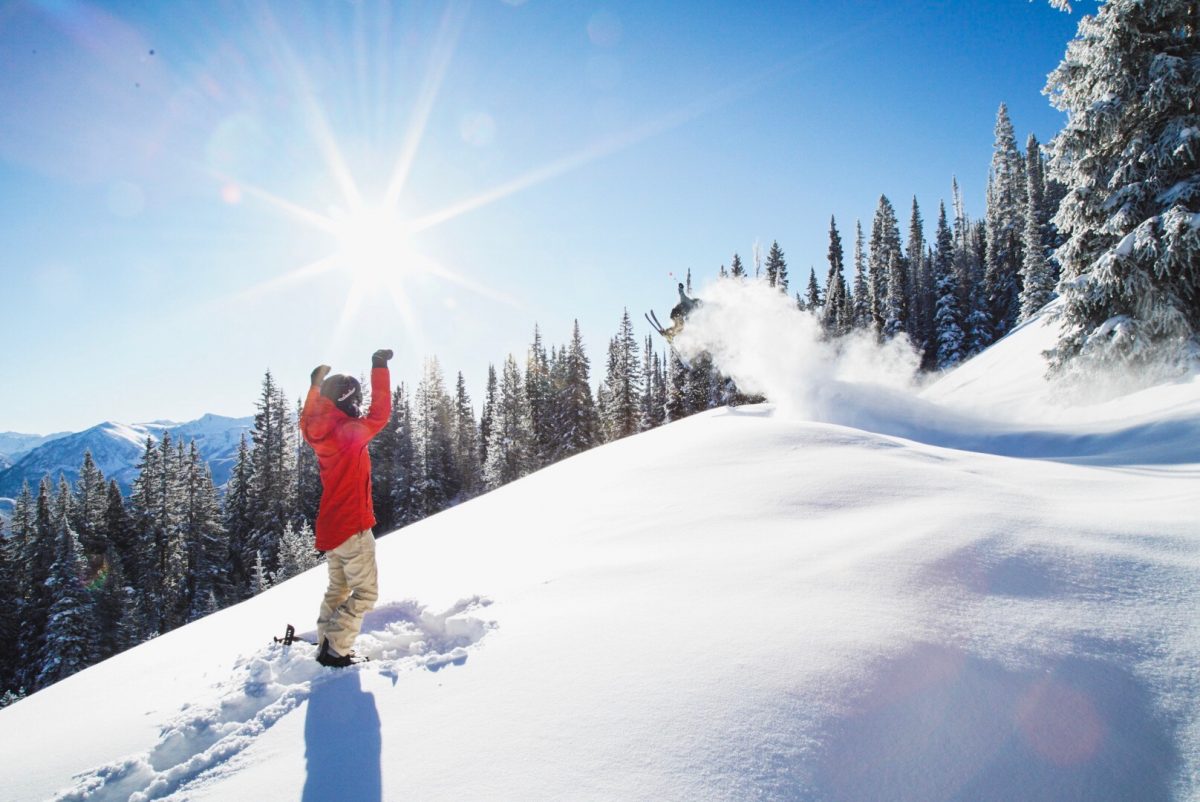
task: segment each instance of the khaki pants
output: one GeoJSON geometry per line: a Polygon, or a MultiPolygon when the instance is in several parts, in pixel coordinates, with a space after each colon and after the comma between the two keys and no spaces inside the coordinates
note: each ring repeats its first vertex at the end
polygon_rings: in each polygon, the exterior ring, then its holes
{"type": "Polygon", "coordinates": [[[330,647],[339,655],[349,655],[361,627],[364,614],[373,608],[378,596],[378,584],[375,554],[375,541],[372,531],[368,529],[352,536],[337,548],[326,553],[326,558],[329,576],[329,585],[320,608],[317,624],[317,643],[321,643],[323,638],[328,639],[330,647]]]}

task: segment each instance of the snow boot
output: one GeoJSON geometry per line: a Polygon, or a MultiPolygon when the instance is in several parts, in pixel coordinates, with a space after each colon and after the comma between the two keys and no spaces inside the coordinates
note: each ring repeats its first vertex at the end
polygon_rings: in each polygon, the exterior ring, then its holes
{"type": "Polygon", "coordinates": [[[327,667],[347,667],[353,665],[356,661],[352,655],[339,655],[331,650],[327,639],[322,639],[321,645],[316,658],[321,665],[327,667]]]}

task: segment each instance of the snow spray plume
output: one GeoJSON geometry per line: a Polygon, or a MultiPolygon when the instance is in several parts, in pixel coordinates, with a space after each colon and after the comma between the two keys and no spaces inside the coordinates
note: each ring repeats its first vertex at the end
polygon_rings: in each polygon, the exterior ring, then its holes
{"type": "Polygon", "coordinates": [[[844,406],[867,400],[885,387],[887,395],[913,389],[919,359],[904,335],[879,345],[872,333],[860,332],[828,341],[816,316],[798,308],[794,299],[763,282],[732,278],[719,280],[699,294],[703,304],[689,315],[687,325],[673,343],[683,358],[690,361],[707,350],[719,371],[732,378],[743,392],[762,395],[775,404],[780,415],[829,422],[843,422],[859,417],[844,406]]]}

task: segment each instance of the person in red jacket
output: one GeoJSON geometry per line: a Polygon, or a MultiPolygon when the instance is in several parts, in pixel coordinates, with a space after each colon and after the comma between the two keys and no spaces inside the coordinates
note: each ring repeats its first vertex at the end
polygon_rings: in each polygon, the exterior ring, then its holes
{"type": "Polygon", "coordinates": [[[330,581],[318,615],[318,661],[325,666],[342,667],[353,663],[352,646],[361,628],[363,617],[379,597],[373,528],[376,522],[372,506],[371,467],[367,444],[386,425],[390,415],[390,378],[387,364],[394,352],[382,348],[372,355],[371,404],[365,416],[361,415],[362,392],[357,379],[342,374],[328,375],[332,368],[321,364],[311,373],[311,385],[300,418],[300,430],[317,455],[323,491],[316,523],[316,549],[325,553],[330,581]]]}

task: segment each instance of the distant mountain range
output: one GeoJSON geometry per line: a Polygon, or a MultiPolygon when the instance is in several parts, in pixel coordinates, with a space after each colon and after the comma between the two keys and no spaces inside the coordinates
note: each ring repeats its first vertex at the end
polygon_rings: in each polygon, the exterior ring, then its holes
{"type": "Polygon", "coordinates": [[[43,477],[48,476],[56,483],[60,474],[73,483],[77,477],[85,452],[90,451],[95,462],[107,479],[115,479],[126,493],[137,475],[137,466],[144,452],[147,436],[158,442],[168,431],[173,440],[196,443],[202,457],[208,462],[216,485],[224,485],[235,464],[240,435],[253,427],[253,417],[235,418],[209,414],[195,421],[180,423],[169,421],[129,424],[107,421],[81,432],[42,436],[8,432],[0,434],[0,511],[10,512],[11,500],[18,496],[25,481],[34,491],[43,477]]]}

